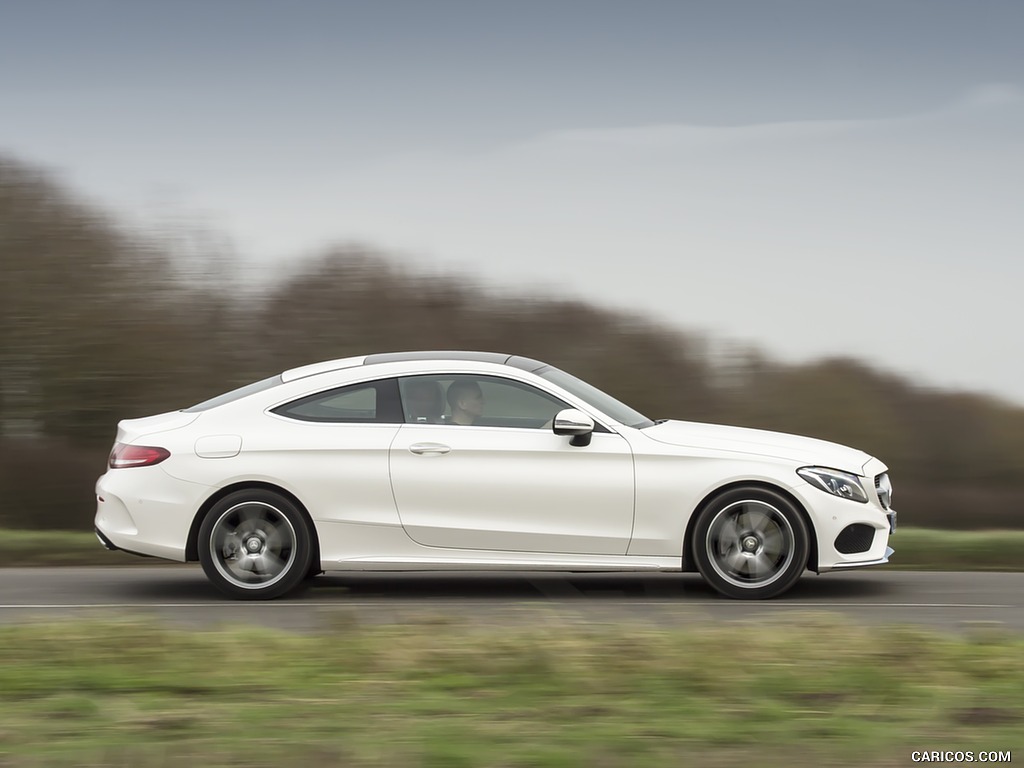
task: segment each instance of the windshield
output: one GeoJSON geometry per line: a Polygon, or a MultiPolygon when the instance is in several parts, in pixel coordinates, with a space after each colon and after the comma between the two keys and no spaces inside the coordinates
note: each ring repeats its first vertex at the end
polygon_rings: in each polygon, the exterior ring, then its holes
{"type": "Polygon", "coordinates": [[[571,393],[621,424],[640,429],[653,425],[655,422],[597,388],[559,369],[549,366],[535,371],[536,374],[571,393]]]}

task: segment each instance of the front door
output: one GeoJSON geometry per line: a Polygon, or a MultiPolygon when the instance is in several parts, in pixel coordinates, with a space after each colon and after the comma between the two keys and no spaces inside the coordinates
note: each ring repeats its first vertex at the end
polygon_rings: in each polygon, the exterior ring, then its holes
{"type": "Polygon", "coordinates": [[[570,437],[554,435],[549,424],[555,413],[569,405],[523,382],[491,376],[443,375],[400,379],[407,423],[400,428],[390,450],[391,481],[402,525],[413,540],[425,546],[497,551],[623,555],[628,548],[633,522],[634,488],[633,461],[628,441],[615,433],[596,430],[588,446],[571,446],[570,437]],[[436,393],[437,406],[433,412],[413,403],[425,400],[423,392],[436,393]]]}

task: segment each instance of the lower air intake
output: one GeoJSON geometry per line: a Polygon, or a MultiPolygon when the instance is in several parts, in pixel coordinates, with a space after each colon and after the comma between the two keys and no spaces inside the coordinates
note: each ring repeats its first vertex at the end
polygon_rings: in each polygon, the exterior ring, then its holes
{"type": "Polygon", "coordinates": [[[842,530],[835,540],[835,549],[842,554],[854,554],[864,552],[870,549],[874,538],[875,529],[865,524],[851,524],[842,530]]]}

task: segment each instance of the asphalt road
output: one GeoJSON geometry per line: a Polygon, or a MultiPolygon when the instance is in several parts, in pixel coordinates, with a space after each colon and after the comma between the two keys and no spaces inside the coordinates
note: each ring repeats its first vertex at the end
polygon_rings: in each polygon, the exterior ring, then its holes
{"type": "Polygon", "coordinates": [[[733,601],[719,597],[694,574],[594,574],[478,573],[410,574],[354,573],[323,575],[291,598],[269,602],[237,602],[224,599],[209,585],[198,566],[126,567],[0,568],[0,623],[131,614],[160,617],[173,623],[193,627],[240,624],[264,626],[311,632],[354,623],[370,625],[420,621],[453,620],[470,624],[519,625],[546,622],[596,624],[620,621],[667,626],[740,621],[765,618],[786,621],[796,614],[827,612],[866,624],[915,624],[957,631],[989,626],[1024,632],[1024,573],[916,572],[880,569],[819,575],[808,574],[783,598],[760,602],[733,601]]]}

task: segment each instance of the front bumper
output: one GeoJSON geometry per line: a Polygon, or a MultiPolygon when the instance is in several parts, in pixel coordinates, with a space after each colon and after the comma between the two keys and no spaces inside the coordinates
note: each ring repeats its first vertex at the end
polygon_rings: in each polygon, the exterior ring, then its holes
{"type": "Polygon", "coordinates": [[[896,528],[896,511],[884,508],[875,497],[865,504],[831,495],[807,483],[791,489],[808,513],[814,528],[817,562],[810,562],[809,567],[820,574],[836,569],[844,569],[884,564],[894,551],[889,547],[889,536],[896,528]]]}
{"type": "Polygon", "coordinates": [[[832,566],[831,570],[841,570],[879,565],[888,563],[890,558],[894,552],[893,548],[886,546],[885,552],[882,558],[870,561],[839,563],[832,566]]]}
{"type": "MultiPolygon", "coordinates": [[[[885,564],[889,562],[889,558],[894,554],[894,549],[886,544],[884,555],[880,558],[868,561],[844,562],[834,564],[831,570],[840,570],[872,566],[885,564]]],[[[895,532],[897,524],[897,512],[891,508],[886,512],[886,516],[889,526],[888,534],[886,539],[895,532]]]]}

